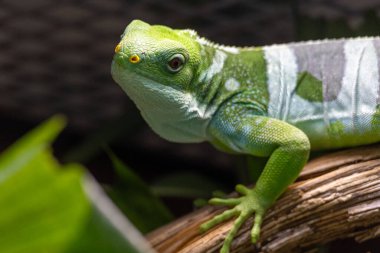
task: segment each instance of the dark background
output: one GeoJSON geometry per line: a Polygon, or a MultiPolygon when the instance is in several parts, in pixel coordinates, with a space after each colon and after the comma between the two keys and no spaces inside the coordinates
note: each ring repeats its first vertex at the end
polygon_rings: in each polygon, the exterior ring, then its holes
{"type": "MultiPolygon", "coordinates": [[[[378,35],[380,31],[380,0],[326,0],[284,1],[235,0],[203,1],[199,0],[165,1],[144,0],[140,1],[102,0],[75,1],[45,0],[0,0],[0,151],[41,121],[58,112],[68,117],[68,126],[55,145],[56,156],[63,162],[83,162],[100,182],[112,184],[114,176],[110,163],[102,148],[106,144],[147,182],[152,184],[166,176],[178,173],[192,173],[211,181],[216,178],[215,187],[228,191],[232,191],[234,183],[244,180],[243,160],[239,157],[232,157],[216,151],[208,144],[174,144],[164,141],[152,132],[143,121],[132,103],[110,77],[110,66],[114,48],[126,25],[132,20],[138,18],[152,24],[162,24],[177,28],[191,28],[197,30],[199,34],[219,43],[230,45],[249,46],[315,39],[378,35]]],[[[375,251],[375,241],[356,246],[352,240],[333,243],[330,247],[331,252],[360,252],[375,251]]],[[[192,198],[166,197],[165,202],[177,216],[193,210],[192,198]]]]}

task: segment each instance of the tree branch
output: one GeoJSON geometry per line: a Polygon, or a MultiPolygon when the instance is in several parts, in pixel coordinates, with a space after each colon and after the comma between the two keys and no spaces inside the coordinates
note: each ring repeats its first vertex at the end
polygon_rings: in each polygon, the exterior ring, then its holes
{"type": "MultiPolygon", "coordinates": [[[[250,230],[252,223],[252,219],[246,222],[233,242],[231,252],[295,252],[311,250],[317,246],[341,238],[348,238],[352,237],[361,242],[380,236],[380,144],[337,152],[320,157],[311,161],[306,165],[297,182],[292,185],[288,189],[267,213],[262,229],[260,242],[256,246],[250,243],[250,230]]],[[[204,234],[198,233],[200,224],[226,209],[224,208],[207,206],[154,231],[147,236],[149,241],[159,253],[193,253],[218,252],[232,224],[232,220],[218,226],[204,234]]]]}

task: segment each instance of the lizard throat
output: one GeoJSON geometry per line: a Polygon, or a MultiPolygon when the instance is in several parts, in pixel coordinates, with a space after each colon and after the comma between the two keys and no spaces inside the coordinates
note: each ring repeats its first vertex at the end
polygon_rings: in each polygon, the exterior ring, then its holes
{"type": "Polygon", "coordinates": [[[208,124],[215,110],[199,103],[196,98],[190,93],[183,92],[166,85],[164,85],[135,73],[119,69],[117,66],[113,66],[113,76],[115,80],[129,96],[140,110],[141,114],[152,130],[165,139],[175,142],[191,143],[201,142],[207,140],[206,129],[208,124]]]}

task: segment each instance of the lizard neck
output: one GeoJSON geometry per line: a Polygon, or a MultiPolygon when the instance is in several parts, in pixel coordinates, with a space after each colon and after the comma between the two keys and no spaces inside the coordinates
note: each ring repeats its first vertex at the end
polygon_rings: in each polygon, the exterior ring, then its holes
{"type": "MultiPolygon", "coordinates": [[[[267,88],[266,67],[263,50],[260,48],[246,48],[230,47],[212,44],[210,41],[200,42],[202,61],[200,66],[191,86],[191,92],[196,99],[201,109],[209,114],[214,113],[224,102],[237,97],[244,103],[252,103],[264,113],[266,112],[269,97],[267,88]],[[243,94],[240,96],[236,95],[243,94]]],[[[237,104],[240,101],[236,100],[237,104]]]]}

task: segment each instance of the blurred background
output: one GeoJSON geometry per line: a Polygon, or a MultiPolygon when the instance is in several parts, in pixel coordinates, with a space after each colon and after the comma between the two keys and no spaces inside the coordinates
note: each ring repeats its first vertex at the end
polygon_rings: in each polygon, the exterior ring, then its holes
{"type": "MultiPolygon", "coordinates": [[[[130,100],[113,81],[110,74],[110,66],[115,46],[126,25],[133,19],[141,19],[152,24],[162,24],[177,28],[193,28],[201,35],[221,44],[245,46],[256,46],[314,39],[380,35],[380,0],[374,0],[260,0],[227,0],[211,1],[189,0],[174,1],[134,0],[64,0],[0,0],[0,151],[7,147],[24,133],[40,122],[57,113],[65,115],[68,119],[68,126],[54,146],[55,153],[61,162],[79,162],[86,165],[100,182],[111,187],[115,180],[115,175],[110,162],[104,150],[106,145],[139,175],[164,201],[174,215],[179,216],[194,209],[194,198],[200,203],[216,190],[231,192],[236,182],[247,183],[244,158],[222,154],[207,144],[173,144],[161,139],[149,129],[130,100]]],[[[353,241],[348,240],[331,244],[331,249],[345,250],[350,248],[352,252],[366,252],[374,248],[374,241],[357,246],[353,241]]]]}

